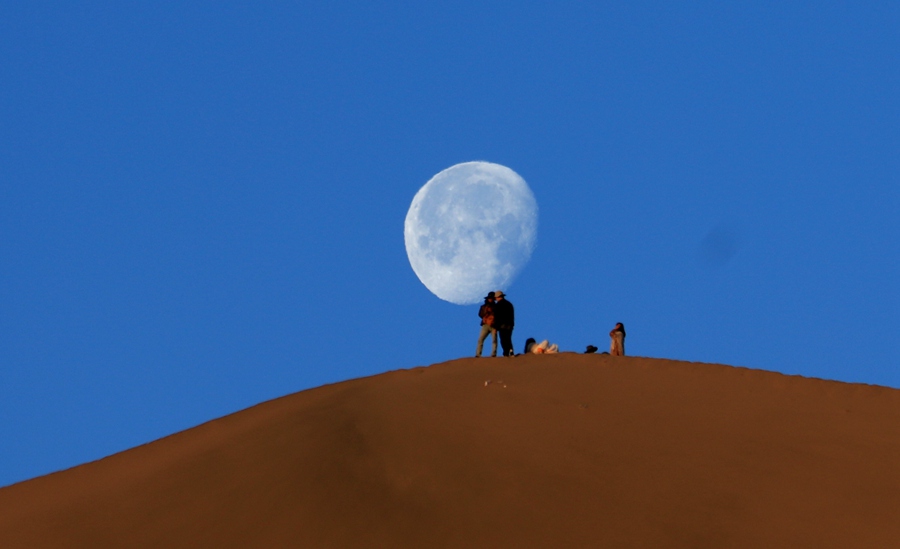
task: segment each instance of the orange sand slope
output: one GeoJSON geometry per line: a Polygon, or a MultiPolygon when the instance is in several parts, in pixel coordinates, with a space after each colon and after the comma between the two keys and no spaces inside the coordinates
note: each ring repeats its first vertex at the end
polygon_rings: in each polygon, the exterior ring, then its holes
{"type": "Polygon", "coordinates": [[[900,390],[825,381],[731,367],[651,359],[567,354],[463,360],[334,384],[277,399],[108,458],[0,490],[0,547],[186,547],[311,547],[632,547],[637,548],[900,547],[900,390]]]}

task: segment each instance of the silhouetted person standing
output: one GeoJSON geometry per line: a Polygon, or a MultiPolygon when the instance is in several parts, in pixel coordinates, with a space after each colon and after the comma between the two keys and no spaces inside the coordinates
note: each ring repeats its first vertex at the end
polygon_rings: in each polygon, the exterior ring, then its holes
{"type": "Polygon", "coordinates": [[[624,326],[620,321],[610,333],[611,340],[610,355],[617,356],[625,356],[625,351],[624,341],[625,339],[625,331],[624,326]]]}
{"type": "Polygon", "coordinates": [[[475,357],[481,357],[484,342],[489,333],[492,337],[492,348],[491,357],[497,357],[497,330],[494,326],[495,322],[494,310],[495,300],[495,292],[489,292],[485,298],[484,303],[480,308],[478,313],[481,320],[481,329],[477,345],[476,353],[475,357]]]}
{"type": "Polygon", "coordinates": [[[503,356],[514,356],[513,346],[511,337],[514,326],[514,308],[510,301],[505,299],[505,294],[499,290],[495,292],[496,302],[494,306],[494,324],[499,334],[500,342],[503,352],[503,356]]]}

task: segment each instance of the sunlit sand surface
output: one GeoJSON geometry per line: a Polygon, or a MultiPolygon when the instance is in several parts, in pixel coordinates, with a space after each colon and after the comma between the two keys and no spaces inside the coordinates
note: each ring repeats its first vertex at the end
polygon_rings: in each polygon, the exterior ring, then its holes
{"type": "Polygon", "coordinates": [[[900,391],[881,387],[816,380],[742,368],[664,360],[564,353],[556,355],[466,359],[344,382],[283,397],[96,462],[0,489],[0,547],[259,548],[288,547],[428,547],[831,548],[900,547],[900,391]]]}

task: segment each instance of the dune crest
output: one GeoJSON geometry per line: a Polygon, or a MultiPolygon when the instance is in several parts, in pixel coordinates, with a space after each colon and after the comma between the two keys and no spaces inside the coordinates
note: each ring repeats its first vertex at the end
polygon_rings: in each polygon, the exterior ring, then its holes
{"type": "Polygon", "coordinates": [[[686,547],[890,547],[900,539],[900,390],[819,380],[741,368],[653,359],[565,353],[490,359],[464,359],[339,383],[282,397],[98,461],[0,489],[0,547],[241,547],[686,547]]]}

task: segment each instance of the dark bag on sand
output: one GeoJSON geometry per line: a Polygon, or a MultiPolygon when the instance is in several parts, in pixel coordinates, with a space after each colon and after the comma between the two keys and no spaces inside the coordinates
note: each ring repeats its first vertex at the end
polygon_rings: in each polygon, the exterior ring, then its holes
{"type": "Polygon", "coordinates": [[[479,310],[479,316],[482,320],[482,325],[493,326],[494,319],[494,315],[493,306],[487,303],[483,304],[479,310]]]}

